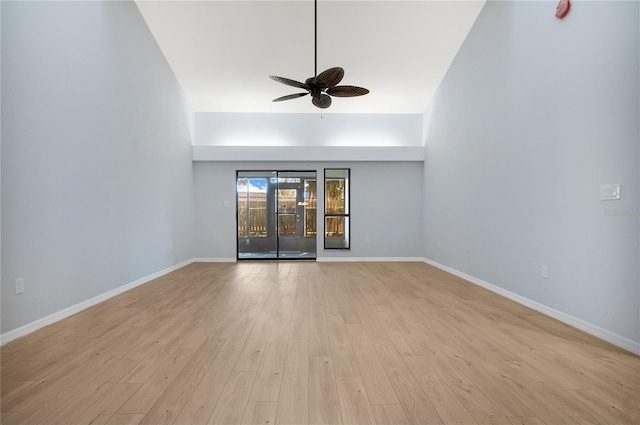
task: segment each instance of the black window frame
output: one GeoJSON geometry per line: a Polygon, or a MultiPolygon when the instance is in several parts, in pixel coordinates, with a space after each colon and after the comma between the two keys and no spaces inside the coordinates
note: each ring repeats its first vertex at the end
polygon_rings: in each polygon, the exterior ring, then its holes
{"type": "MultiPolygon", "coordinates": [[[[323,177],[324,212],[323,217],[323,236],[324,250],[335,250],[342,251],[351,250],[351,219],[350,215],[351,209],[351,201],[350,203],[351,195],[350,189],[351,183],[351,168],[324,168],[323,177]],[[327,214],[327,195],[326,191],[327,185],[327,171],[346,171],[345,188],[345,205],[348,212],[341,214],[327,214]],[[326,223],[328,217],[342,217],[346,218],[345,223],[345,239],[348,243],[348,247],[327,247],[327,236],[326,223]]],[[[335,180],[335,177],[331,177],[330,180],[335,180]]]]}

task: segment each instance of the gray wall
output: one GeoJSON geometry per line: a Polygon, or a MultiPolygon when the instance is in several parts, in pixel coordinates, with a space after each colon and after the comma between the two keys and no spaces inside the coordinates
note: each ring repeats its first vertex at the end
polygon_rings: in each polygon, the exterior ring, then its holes
{"type": "MultiPolygon", "coordinates": [[[[332,163],[306,162],[197,162],[195,168],[196,226],[196,257],[207,258],[236,258],[236,210],[235,206],[236,192],[236,170],[317,170],[320,179],[325,167],[351,168],[351,251],[324,251],[322,238],[318,239],[318,257],[342,256],[353,257],[422,257],[422,242],[420,237],[422,226],[422,162],[338,162],[332,163]],[[224,208],[224,201],[230,201],[230,208],[224,208]],[[364,237],[370,238],[370,244],[365,244],[364,237]]],[[[324,195],[319,184],[318,210],[322,212],[324,195]]],[[[322,219],[318,220],[318,233],[322,231],[322,219]]]]}
{"type": "Polygon", "coordinates": [[[640,163],[639,96],[639,2],[576,2],[567,18],[560,22],[553,17],[555,2],[517,2],[489,1],[481,13],[425,115],[426,148],[425,177],[425,256],[431,259],[635,341],[640,341],[639,208],[640,163]],[[621,183],[622,199],[618,201],[600,201],[600,184],[621,183]],[[542,264],[549,266],[549,279],[541,279],[542,264]],[[617,210],[622,216],[607,215],[606,210],[617,210]]]}
{"type": "Polygon", "coordinates": [[[2,248],[2,329],[3,333],[192,257],[193,224],[192,113],[178,84],[133,2],[12,2],[2,1],[2,248]],[[14,295],[15,278],[25,278],[25,294],[14,295]]]}

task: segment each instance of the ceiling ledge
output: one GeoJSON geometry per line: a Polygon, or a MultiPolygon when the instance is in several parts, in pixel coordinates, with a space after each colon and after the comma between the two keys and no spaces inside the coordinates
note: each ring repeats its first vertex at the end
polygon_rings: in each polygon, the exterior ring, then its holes
{"type": "Polygon", "coordinates": [[[364,161],[402,161],[423,162],[425,157],[425,150],[423,146],[365,147],[325,146],[193,146],[193,161],[321,161],[347,161],[351,162],[364,161]]]}

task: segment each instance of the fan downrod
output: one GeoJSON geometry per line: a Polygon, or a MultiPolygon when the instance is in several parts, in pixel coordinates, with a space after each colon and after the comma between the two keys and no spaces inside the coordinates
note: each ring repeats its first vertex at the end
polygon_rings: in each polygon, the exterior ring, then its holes
{"type": "Polygon", "coordinates": [[[304,83],[282,77],[274,76],[268,76],[273,80],[286,85],[306,90],[306,93],[297,93],[281,97],[273,100],[273,102],[277,102],[299,98],[310,94],[312,98],[312,102],[317,108],[326,109],[331,105],[332,101],[331,96],[342,97],[352,97],[365,95],[369,93],[369,90],[361,87],[353,86],[338,86],[344,75],[344,70],[339,67],[331,68],[317,75],[317,0],[314,0],[314,77],[307,78],[304,83]]]}

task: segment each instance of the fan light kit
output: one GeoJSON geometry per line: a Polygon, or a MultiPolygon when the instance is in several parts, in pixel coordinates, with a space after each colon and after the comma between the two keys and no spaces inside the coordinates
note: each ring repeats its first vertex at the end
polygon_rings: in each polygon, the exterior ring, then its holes
{"type": "Polygon", "coordinates": [[[286,78],[275,76],[268,76],[273,80],[286,85],[306,90],[306,92],[293,94],[274,99],[273,102],[277,102],[294,99],[311,94],[312,98],[312,102],[316,107],[324,109],[328,108],[332,102],[331,96],[340,97],[354,97],[368,94],[369,90],[360,87],[352,86],[338,86],[344,75],[344,70],[339,67],[331,68],[319,74],[317,72],[317,0],[314,0],[314,77],[307,78],[304,83],[286,78]]]}

